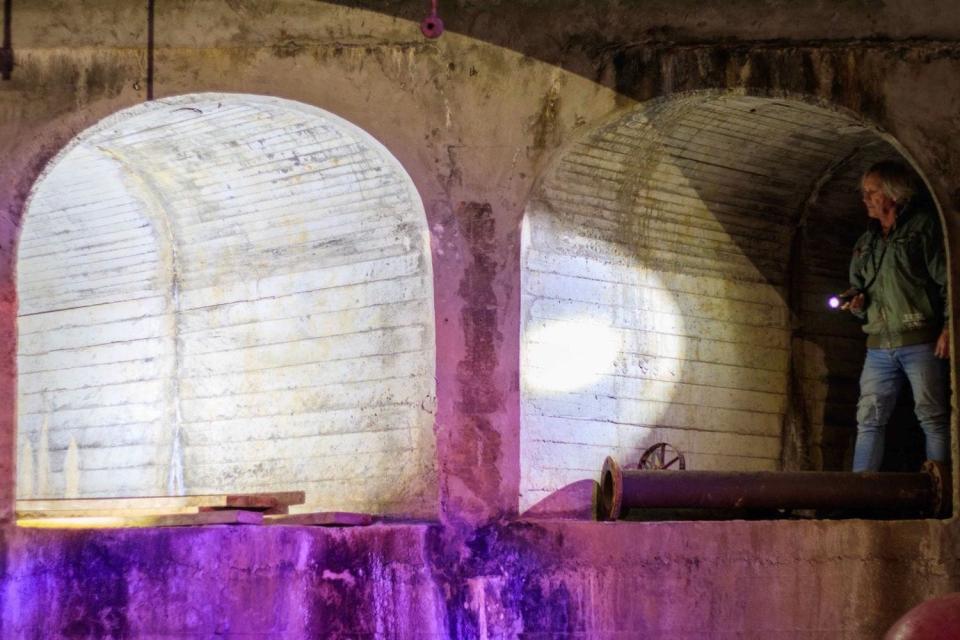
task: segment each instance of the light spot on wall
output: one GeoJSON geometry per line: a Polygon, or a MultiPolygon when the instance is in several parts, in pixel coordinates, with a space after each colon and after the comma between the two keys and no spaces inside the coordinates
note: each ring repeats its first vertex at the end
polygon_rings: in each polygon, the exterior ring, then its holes
{"type": "Polygon", "coordinates": [[[581,316],[562,320],[543,321],[528,328],[524,339],[526,353],[522,363],[524,388],[534,392],[570,392],[591,388],[604,376],[611,374],[622,347],[622,340],[614,328],[594,318],[581,316]]]}
{"type": "MultiPolygon", "coordinates": [[[[809,203],[823,179],[841,166],[857,173],[860,161],[890,152],[890,146],[867,127],[845,116],[800,102],[729,95],[694,95],[651,102],[571,143],[544,174],[526,210],[522,251],[521,509],[525,509],[555,490],[586,478],[597,478],[604,457],[611,455],[634,467],[646,446],[667,440],[685,453],[689,469],[764,470],[780,468],[789,390],[821,399],[818,411],[803,419],[821,422],[829,372],[791,359],[792,342],[821,329],[790,322],[801,313],[802,296],[793,289],[811,286],[811,279],[791,261],[809,203]],[[603,339],[568,386],[562,386],[564,354],[600,333],[602,327],[616,332],[616,339],[603,339]],[[619,343],[619,353],[611,356],[604,350],[619,343]]],[[[816,287],[825,293],[845,286],[845,268],[835,266],[817,275],[816,287]]],[[[804,438],[816,438],[816,427],[806,423],[804,438]]]]}

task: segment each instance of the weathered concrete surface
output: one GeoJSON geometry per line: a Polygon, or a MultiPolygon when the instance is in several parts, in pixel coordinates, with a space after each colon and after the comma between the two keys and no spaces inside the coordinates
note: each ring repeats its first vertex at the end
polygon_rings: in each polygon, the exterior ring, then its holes
{"type": "MultiPolygon", "coordinates": [[[[604,41],[645,43],[655,41],[686,43],[724,39],[755,40],[824,40],[881,38],[898,39],[952,39],[960,35],[960,20],[949,0],[927,0],[917,3],[904,0],[814,0],[804,3],[785,3],[778,0],[733,0],[725,2],[701,2],[697,0],[648,0],[641,3],[620,2],[598,3],[587,0],[527,1],[497,4],[461,0],[441,5],[440,12],[447,29],[553,61],[565,50],[569,60],[571,41],[584,47],[604,41]]],[[[424,15],[424,8],[418,0],[396,0],[386,3],[375,0],[334,0],[335,4],[365,8],[412,21],[419,21],[424,15]]]]}
{"type": "MultiPolygon", "coordinates": [[[[524,219],[521,274],[521,509],[601,465],[608,454],[633,467],[648,446],[665,440],[686,454],[687,469],[772,470],[821,450],[822,399],[837,386],[817,360],[859,371],[863,356],[863,334],[854,318],[828,310],[823,301],[845,284],[851,232],[863,232],[863,207],[856,197],[855,179],[819,187],[822,177],[843,169],[857,177],[869,158],[897,157],[897,152],[865,123],[838,112],[791,99],[701,93],[651,101],[563,148],[534,189],[524,219]],[[815,335],[822,318],[833,321],[819,351],[813,343],[791,357],[792,335],[815,335]],[[800,455],[783,446],[785,421],[798,424],[800,455]],[[805,214],[811,200],[831,198],[831,208],[822,219],[812,220],[805,214]],[[825,267],[810,250],[804,257],[798,236],[835,260],[825,267]],[[839,351],[831,337],[852,334],[853,350],[839,351]]],[[[841,462],[852,443],[831,442],[841,462]]],[[[856,388],[843,387],[847,404],[856,403],[856,388]]]]}
{"type": "MultiPolygon", "coordinates": [[[[577,2],[464,3],[441,11],[451,29],[438,41],[424,42],[415,26],[426,7],[414,0],[388,6],[402,18],[324,2],[183,1],[158,3],[155,96],[211,91],[264,94],[301,101],[344,117],[381,141],[409,172],[425,205],[433,257],[437,347],[437,464],[441,516],[466,538],[471,537],[471,525],[516,512],[520,467],[519,427],[520,229],[530,194],[552,159],[580,136],[631,113],[638,101],[690,91],[717,91],[812,101],[878,127],[924,174],[942,207],[951,254],[958,236],[960,153],[960,20],[951,2],[859,1],[828,3],[738,2],[629,3],[577,2]]],[[[778,635],[817,637],[816,620],[831,621],[823,637],[873,637],[898,614],[926,596],[957,589],[956,542],[946,543],[956,523],[929,523],[657,525],[648,543],[638,542],[637,527],[618,524],[614,538],[598,537],[597,555],[569,557],[626,579],[620,604],[600,603],[594,608],[644,628],[670,628],[696,638],[700,631],[669,620],[656,624],[630,610],[638,593],[670,611],[692,610],[701,627],[723,633],[722,619],[741,631],[784,621],[778,635]],[[664,582],[628,575],[620,555],[638,545],[668,542],[691,548],[677,563],[642,545],[644,557],[661,559],[643,566],[664,582]],[[778,598],[769,587],[774,576],[783,576],[778,598]],[[847,554],[865,543],[870,554],[847,554]],[[732,588],[731,576],[744,582],[743,591],[732,588]]],[[[118,0],[70,3],[38,1],[14,4],[12,42],[17,63],[10,80],[0,81],[0,498],[0,520],[10,520],[13,505],[15,386],[15,285],[12,267],[25,198],[45,163],[82,129],[146,97],[145,14],[118,0]]],[[[73,539],[126,538],[159,546],[169,532],[36,534],[17,532],[6,538],[8,566],[28,569],[35,549],[73,539]]],[[[469,589],[456,598],[444,621],[463,636],[478,635],[482,619],[468,612],[469,589]]],[[[512,630],[517,615],[492,608],[486,623],[512,630]]],[[[564,537],[592,539],[602,526],[563,527],[564,537]]],[[[66,580],[81,560],[61,560],[53,572],[66,580]]],[[[566,629],[561,616],[540,626],[566,629]]],[[[463,546],[440,544],[456,559],[463,546]]],[[[36,600],[35,611],[56,599],[36,600]]],[[[960,275],[951,259],[952,281],[960,275]]]]}
{"type": "Polygon", "coordinates": [[[157,100],[120,113],[84,132],[51,166],[34,190],[18,249],[19,331],[18,350],[19,498],[108,497],[304,490],[307,502],[298,508],[434,516],[437,508],[434,420],[434,323],[431,263],[424,208],[406,172],[373,138],[339,118],[296,102],[237,94],[195,94],[184,98],[157,100]]]}
{"type": "Polygon", "coordinates": [[[126,638],[131,637],[243,637],[306,638],[368,636],[396,633],[396,637],[438,636],[441,605],[424,556],[426,527],[408,526],[350,530],[329,530],[278,527],[181,529],[98,532],[17,531],[8,540],[11,555],[27,562],[12,561],[3,585],[3,638],[38,637],[126,638]]]}
{"type": "Polygon", "coordinates": [[[11,559],[0,583],[2,637],[106,637],[441,638],[576,637],[775,638],[877,639],[898,616],[931,595],[956,588],[949,576],[957,561],[935,522],[735,522],[721,523],[537,523],[491,524],[459,537],[438,526],[396,524],[350,529],[252,526],[102,531],[14,531],[5,538],[11,559]],[[886,589],[864,591],[864,585],[883,580],[886,589]]]}
{"type": "MultiPolygon", "coordinates": [[[[503,313],[516,305],[520,214],[525,193],[535,173],[531,168],[558,142],[555,132],[535,145],[526,138],[542,110],[542,95],[570,85],[585,102],[550,112],[541,128],[559,133],[558,118],[568,123],[591,120],[614,106],[614,92],[575,77],[567,78],[510,52],[497,49],[484,53],[478,44],[451,34],[436,44],[409,40],[395,21],[373,14],[357,13],[380,44],[372,47],[368,36],[350,42],[327,36],[289,51],[260,46],[255,36],[248,47],[225,44],[209,22],[248,20],[218,4],[208,13],[188,13],[187,4],[169,7],[157,17],[158,33],[164,24],[194,23],[189,42],[182,42],[183,29],[173,29],[157,54],[157,96],[212,89],[287,97],[318,106],[348,119],[382,142],[409,172],[426,207],[433,252],[437,342],[437,439],[440,489],[450,516],[475,520],[515,510],[518,478],[517,432],[505,425],[517,424],[517,313],[503,313]],[[504,101],[499,82],[507,77],[528,90],[504,101]],[[488,378],[480,384],[470,378],[481,369],[488,378]],[[484,472],[477,473],[477,461],[484,460],[484,472]],[[487,398],[475,395],[484,386],[487,398]]],[[[11,162],[3,166],[4,201],[10,224],[9,240],[15,237],[25,197],[44,163],[76,134],[104,117],[143,98],[143,68],[134,66],[141,53],[120,30],[114,51],[119,56],[104,82],[87,75],[88,55],[74,59],[65,49],[48,50],[50,25],[43,26],[42,15],[24,11],[14,23],[18,65],[11,81],[3,85],[1,146],[11,162]]],[[[318,14],[337,23],[345,12],[328,8],[318,14]]],[[[79,23],[95,17],[81,13],[73,16],[79,23]]]]}
{"type": "MultiPolygon", "coordinates": [[[[414,24],[380,14],[321,4],[293,2],[270,5],[207,2],[163,5],[157,12],[156,96],[215,89],[283,96],[321,107],[348,119],[381,141],[409,172],[426,206],[433,253],[437,346],[437,430],[442,512],[453,519],[477,520],[515,510],[519,472],[519,230],[528,195],[553,155],[586,132],[632,111],[633,97],[646,98],[693,90],[729,90],[765,96],[790,95],[844,110],[890,132],[931,183],[946,211],[947,232],[954,232],[952,176],[960,162],[953,146],[957,47],[952,41],[796,40],[815,18],[806,12],[792,13],[780,31],[771,27],[765,39],[751,41],[735,27],[719,38],[720,24],[707,21],[702,42],[676,43],[662,36],[643,42],[609,37],[593,47],[578,47],[580,34],[603,35],[601,15],[576,23],[584,8],[574,7],[562,36],[569,46],[554,66],[452,32],[430,43],[417,37],[414,24]]],[[[13,247],[25,197],[43,165],[73,134],[144,96],[143,31],[127,8],[114,16],[107,1],[94,8],[62,7],[51,13],[37,2],[14,13],[12,35],[17,64],[10,80],[0,85],[0,142],[5,158],[2,183],[7,227],[5,246],[13,247]]],[[[860,6],[876,24],[863,36],[897,26],[898,11],[860,6]]],[[[536,29],[511,45],[522,51],[544,36],[536,29]]],[[[634,18],[654,29],[662,7],[634,18]]],[[[7,446],[3,467],[9,475],[12,448],[7,446]]],[[[691,19],[682,8],[676,16],[659,23],[691,19]]],[[[8,263],[4,287],[13,287],[8,263]]]]}

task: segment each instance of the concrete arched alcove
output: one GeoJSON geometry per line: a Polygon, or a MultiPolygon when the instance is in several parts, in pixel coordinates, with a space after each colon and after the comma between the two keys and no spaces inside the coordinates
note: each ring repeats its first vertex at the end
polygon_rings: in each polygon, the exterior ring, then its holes
{"type": "Polygon", "coordinates": [[[895,158],[908,162],[894,142],[857,116],[802,98],[711,91],[673,95],[646,102],[583,135],[560,151],[540,180],[525,211],[521,256],[521,511],[553,491],[597,475],[606,454],[632,467],[649,444],[668,441],[686,454],[687,468],[721,470],[844,469],[854,433],[858,375],[864,350],[859,324],[848,315],[829,311],[824,303],[829,294],[846,287],[851,246],[867,225],[857,189],[860,172],[878,159],[895,158]]]}
{"type": "Polygon", "coordinates": [[[17,256],[18,326],[18,497],[83,497],[306,490],[306,509],[433,515],[437,509],[436,447],[434,435],[435,355],[432,269],[425,211],[410,177],[389,151],[362,129],[324,110],[288,100],[245,94],[192,94],[146,103],[117,113],[79,135],[47,168],[28,200],[17,256]]]}

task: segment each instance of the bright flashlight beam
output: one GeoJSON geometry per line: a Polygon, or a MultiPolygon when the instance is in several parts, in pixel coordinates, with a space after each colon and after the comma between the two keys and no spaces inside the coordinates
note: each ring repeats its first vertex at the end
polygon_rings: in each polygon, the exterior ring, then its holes
{"type": "Polygon", "coordinates": [[[604,375],[609,375],[622,348],[622,338],[617,330],[595,319],[582,318],[578,319],[550,321],[533,331],[526,344],[524,375],[526,385],[532,389],[549,392],[568,392],[588,387],[604,375]]]}

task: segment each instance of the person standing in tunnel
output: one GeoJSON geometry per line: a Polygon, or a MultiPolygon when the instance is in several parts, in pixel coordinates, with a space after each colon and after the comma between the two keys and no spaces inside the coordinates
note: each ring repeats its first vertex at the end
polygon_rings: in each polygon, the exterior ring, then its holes
{"type": "Polygon", "coordinates": [[[915,413],[924,432],[927,459],[945,462],[948,454],[949,426],[949,376],[946,360],[949,356],[949,334],[947,315],[945,252],[940,222],[934,208],[919,197],[912,173],[901,163],[886,161],[870,166],[861,179],[862,198],[870,218],[870,228],[856,242],[849,270],[852,298],[843,306],[864,321],[863,330],[867,335],[867,352],[860,380],[860,396],[857,408],[857,433],[853,462],[854,472],[879,470],[883,457],[885,428],[895,407],[897,397],[905,379],[910,384],[915,401],[915,413]]]}

